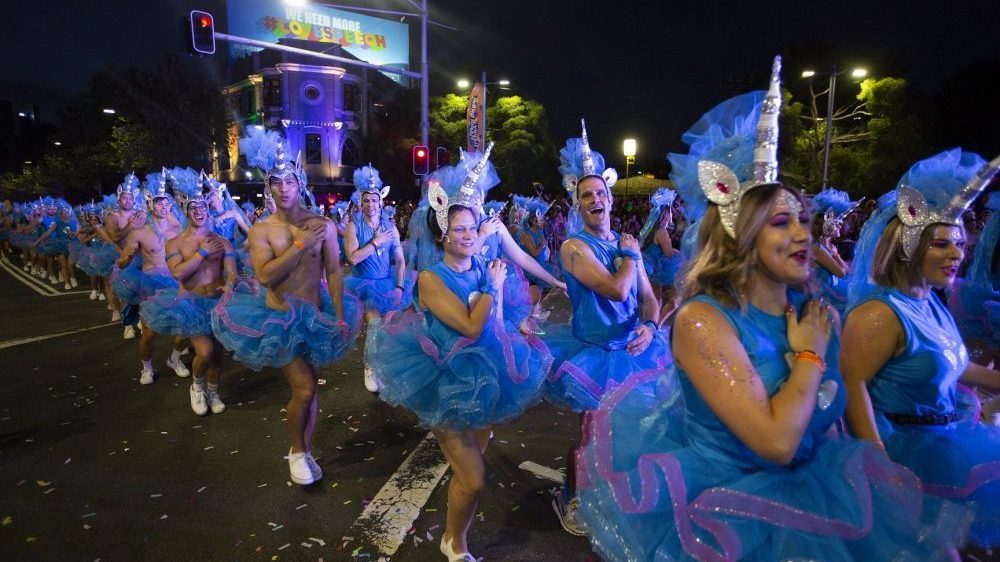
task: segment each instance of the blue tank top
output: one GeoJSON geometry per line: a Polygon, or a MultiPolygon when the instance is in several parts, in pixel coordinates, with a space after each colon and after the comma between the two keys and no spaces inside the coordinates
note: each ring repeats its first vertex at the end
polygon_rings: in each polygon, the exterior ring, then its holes
{"type": "MultiPolygon", "coordinates": [[[[480,250],[480,255],[488,261],[489,261],[503,257],[501,238],[499,233],[495,233],[485,239],[480,250]]],[[[487,217],[480,221],[480,226],[490,218],[487,217]]]]}
{"type": "MultiPolygon", "coordinates": [[[[383,279],[389,277],[391,271],[390,260],[397,246],[397,242],[393,240],[390,245],[381,247],[364,260],[352,267],[352,276],[369,279],[383,279]]],[[[359,248],[370,242],[374,238],[375,230],[369,226],[362,216],[356,215],[354,223],[359,248]]],[[[392,225],[380,219],[378,230],[391,230],[392,225]]]]}
{"type": "Polygon", "coordinates": [[[219,213],[211,212],[213,219],[212,228],[215,233],[225,238],[235,245],[235,240],[236,220],[233,216],[221,221],[216,220],[216,217],[224,213],[225,211],[219,213]]]}
{"type": "Polygon", "coordinates": [[[900,355],[889,360],[875,375],[868,386],[873,408],[884,413],[921,415],[948,414],[956,410],[956,385],[969,363],[968,355],[953,318],[948,310],[933,291],[928,299],[915,299],[894,288],[879,287],[865,301],[876,300],[889,306],[902,324],[905,336],[905,348],[900,355]]]}
{"type": "MultiPolygon", "coordinates": [[[[745,314],[737,308],[727,308],[708,295],[700,295],[690,300],[709,304],[721,312],[734,328],[769,396],[773,396],[791,374],[789,359],[791,351],[787,338],[787,325],[784,315],[771,315],[749,304],[745,314]]],[[[690,445],[700,448],[711,456],[751,470],[777,466],[753,452],[722,423],[698,392],[682,369],[676,368],[685,399],[685,427],[690,445]]],[[[822,378],[819,396],[813,415],[793,458],[792,465],[812,459],[819,439],[844,413],[846,406],[846,394],[838,363],[839,340],[834,333],[828,346],[826,355],[827,369],[822,378]]],[[[789,290],[788,299],[800,312],[806,299],[802,294],[789,290]]]]}
{"type": "MultiPolygon", "coordinates": [[[[550,251],[548,246],[545,242],[544,233],[536,229],[528,228],[523,228],[521,231],[522,234],[526,234],[530,236],[533,244],[537,247],[541,246],[542,248],[541,252],[537,257],[533,258],[542,265],[548,263],[550,256],[550,251]]],[[[527,253],[528,249],[522,244],[519,244],[527,253]]]]}
{"type": "MultiPolygon", "coordinates": [[[[480,288],[486,275],[487,261],[478,256],[472,256],[472,268],[464,272],[457,272],[453,270],[443,261],[439,262],[428,269],[442,280],[448,289],[470,308],[471,308],[480,296],[480,288]]],[[[463,336],[433,315],[430,311],[425,309],[429,332],[432,338],[438,345],[449,349],[454,342],[463,336]]]]}
{"type": "MultiPolygon", "coordinates": [[[[573,308],[572,321],[573,335],[580,340],[607,350],[619,350],[625,348],[639,322],[637,291],[638,279],[634,278],[627,297],[623,302],[615,302],[599,294],[581,283],[568,270],[564,270],[567,291],[573,308]]],[[[599,262],[613,275],[617,272],[622,260],[622,256],[618,246],[618,233],[612,232],[614,240],[610,241],[602,240],[583,230],[569,238],[583,242],[590,248],[599,262]]]]}
{"type": "Polygon", "coordinates": [[[848,283],[846,279],[840,278],[834,275],[824,267],[817,264],[814,270],[817,281],[821,287],[823,294],[838,310],[842,314],[847,303],[848,295],[848,283]]]}

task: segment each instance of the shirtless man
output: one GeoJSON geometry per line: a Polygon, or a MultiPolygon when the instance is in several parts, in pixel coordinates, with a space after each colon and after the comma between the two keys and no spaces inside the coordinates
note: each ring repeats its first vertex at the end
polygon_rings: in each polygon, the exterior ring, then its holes
{"type": "Polygon", "coordinates": [[[204,199],[194,198],[187,201],[188,226],[181,234],[165,243],[166,260],[172,275],[182,284],[176,298],[160,300],[154,296],[151,316],[147,322],[145,305],[143,311],[144,322],[153,323],[153,328],[158,329],[155,323],[159,306],[175,309],[169,312],[175,335],[189,337],[195,353],[193,364],[193,382],[190,390],[191,408],[198,415],[205,415],[210,408],[214,415],[226,410],[218,391],[222,361],[222,347],[213,335],[211,325],[211,311],[222,295],[231,292],[237,280],[235,253],[232,244],[212,230],[208,205],[204,199]]]}
{"type": "MultiPolygon", "coordinates": [[[[122,251],[117,263],[119,269],[126,269],[138,252],[142,261],[141,275],[138,282],[138,297],[140,301],[150,297],[159,289],[171,289],[177,286],[166,263],[164,248],[166,242],[180,234],[181,226],[171,212],[173,202],[163,191],[152,195],[151,202],[151,216],[147,222],[143,213],[133,213],[126,222],[131,229],[122,246],[122,251]]],[[[154,377],[154,370],[152,366],[153,343],[156,333],[143,321],[140,343],[140,358],[143,364],[139,382],[145,385],[152,384],[154,377]]],[[[178,337],[175,341],[175,346],[167,365],[180,377],[187,377],[191,373],[179,358],[185,346],[183,339],[178,337]]]]}
{"type": "Polygon", "coordinates": [[[303,206],[299,171],[289,164],[268,171],[268,186],[276,205],[276,211],[266,219],[257,221],[249,231],[249,242],[252,266],[259,284],[266,289],[265,307],[255,306],[256,298],[239,290],[212,313],[215,335],[237,360],[256,370],[268,366],[281,368],[292,390],[292,396],[287,406],[287,421],[291,447],[287,458],[292,481],[306,486],[322,478],[322,471],[312,455],[312,443],[318,412],[317,380],[319,367],[334,361],[347,351],[359,329],[359,303],[353,298],[350,304],[350,327],[345,322],[345,304],[342,289],[343,284],[336,227],[331,220],[312,213],[303,206]]]}
{"type": "MultiPolygon", "coordinates": [[[[107,214],[105,221],[105,229],[112,242],[118,246],[119,252],[123,249],[128,236],[134,230],[142,226],[145,222],[146,215],[144,211],[135,209],[136,199],[138,193],[139,179],[134,173],[130,173],[118,187],[117,191],[118,203],[118,208],[107,214]]],[[[137,336],[135,327],[138,322],[138,307],[121,301],[115,292],[111,290],[112,298],[112,322],[121,320],[124,326],[124,339],[133,339],[137,336]]]]}

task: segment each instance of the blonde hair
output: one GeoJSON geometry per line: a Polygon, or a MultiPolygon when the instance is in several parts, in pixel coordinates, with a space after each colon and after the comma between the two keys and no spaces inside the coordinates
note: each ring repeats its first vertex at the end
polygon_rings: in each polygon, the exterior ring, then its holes
{"type": "Polygon", "coordinates": [[[954,225],[943,223],[933,223],[923,229],[913,256],[908,259],[905,254],[902,241],[902,232],[903,226],[898,217],[893,217],[883,231],[877,243],[871,267],[871,276],[877,285],[902,289],[906,289],[920,282],[922,275],[922,264],[928,250],[934,234],[934,228],[938,226],[958,226],[961,230],[964,239],[966,235],[964,226],[954,225]]]}
{"type": "MultiPolygon", "coordinates": [[[[739,213],[735,229],[737,237],[733,238],[727,234],[722,225],[718,205],[710,204],[702,220],[698,233],[696,257],[685,273],[681,291],[681,299],[686,300],[701,294],[705,294],[715,299],[725,306],[745,309],[749,295],[753,288],[753,273],[759,262],[756,247],[756,237],[771,218],[769,214],[782,188],[790,193],[807,209],[807,204],[798,190],[775,183],[755,188],[745,194],[739,203],[739,213]]],[[[808,294],[813,291],[811,279],[794,287],[808,294]]]]}

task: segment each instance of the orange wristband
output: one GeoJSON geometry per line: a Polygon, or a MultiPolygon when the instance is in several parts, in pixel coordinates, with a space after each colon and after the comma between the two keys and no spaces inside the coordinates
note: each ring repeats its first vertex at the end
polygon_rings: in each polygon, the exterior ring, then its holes
{"type": "Polygon", "coordinates": [[[296,247],[300,250],[304,251],[305,249],[305,244],[300,240],[294,240],[292,245],[296,247]]]}
{"type": "Polygon", "coordinates": [[[827,366],[825,360],[814,352],[810,350],[803,350],[795,353],[795,359],[807,361],[813,363],[821,373],[825,373],[827,366]]]}

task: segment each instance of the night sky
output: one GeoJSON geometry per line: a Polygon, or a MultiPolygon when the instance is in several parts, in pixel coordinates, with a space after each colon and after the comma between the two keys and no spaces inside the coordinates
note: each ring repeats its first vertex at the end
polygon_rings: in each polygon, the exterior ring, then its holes
{"type": "MultiPolygon", "coordinates": [[[[785,85],[802,95],[806,84],[799,76],[804,67],[865,66],[874,77],[889,75],[905,78],[924,95],[933,96],[958,73],[1000,57],[1000,3],[995,0],[931,2],[866,0],[741,2],[693,1],[606,2],[558,0],[506,1],[430,0],[432,18],[460,29],[456,32],[430,28],[431,95],[454,91],[457,78],[476,78],[484,68],[492,79],[509,78],[516,92],[541,101],[549,112],[551,128],[559,141],[578,134],[579,117],[587,118],[592,145],[607,156],[610,164],[622,167],[621,140],[630,136],[638,138],[640,167],[661,168],[665,152],[683,150],[679,135],[710,106],[745,90],[765,87],[772,56],[785,56],[785,85]]],[[[19,104],[40,103],[44,117],[82,88],[89,74],[105,65],[150,67],[164,54],[180,52],[178,19],[193,7],[216,12],[220,29],[224,29],[225,3],[217,0],[101,0],[97,2],[53,0],[15,3],[3,9],[8,23],[0,37],[0,97],[19,104]]],[[[1000,148],[976,135],[960,141],[970,149],[991,152],[1000,148]]],[[[215,74],[224,54],[209,60],[188,59],[190,65],[215,74]]],[[[406,1],[361,2],[343,3],[408,10],[406,1]]],[[[982,87],[996,91],[1000,76],[982,76],[982,87]]],[[[849,82],[838,90],[838,102],[857,92],[849,82]]],[[[995,127],[1000,115],[983,114],[984,126],[995,127]]],[[[419,64],[419,51],[411,49],[411,61],[419,64]]],[[[410,35],[419,38],[419,25],[412,25],[410,35]]]]}

